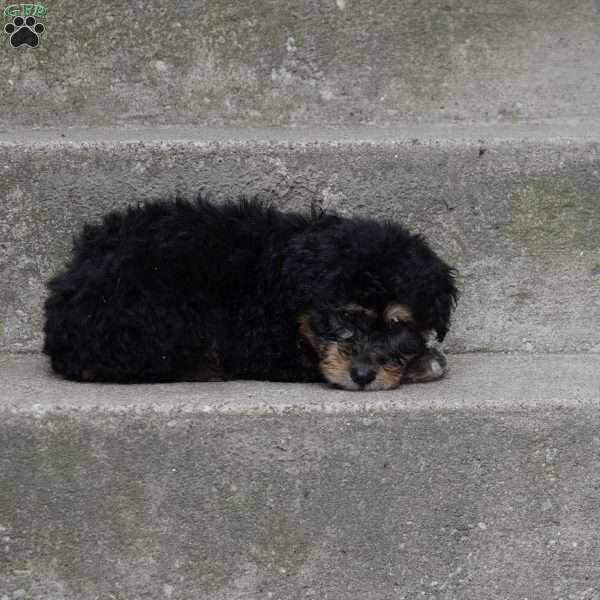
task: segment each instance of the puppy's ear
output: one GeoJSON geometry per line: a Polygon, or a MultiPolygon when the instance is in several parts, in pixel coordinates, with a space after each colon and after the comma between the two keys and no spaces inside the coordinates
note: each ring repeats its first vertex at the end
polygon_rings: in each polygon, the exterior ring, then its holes
{"type": "Polygon", "coordinates": [[[451,307],[447,297],[446,300],[437,297],[432,308],[433,328],[436,333],[438,342],[442,342],[446,337],[449,327],[451,307]]]}
{"type": "Polygon", "coordinates": [[[439,342],[443,341],[449,329],[451,313],[456,305],[458,293],[455,283],[455,270],[449,267],[445,263],[441,263],[420,279],[417,295],[417,302],[424,310],[424,314],[420,310],[425,328],[435,330],[439,342]]]}
{"type": "Polygon", "coordinates": [[[456,305],[458,294],[455,284],[455,270],[449,268],[445,275],[445,280],[441,282],[440,288],[433,300],[431,312],[432,322],[433,328],[436,332],[438,341],[442,342],[445,338],[449,328],[451,313],[456,305]]]}

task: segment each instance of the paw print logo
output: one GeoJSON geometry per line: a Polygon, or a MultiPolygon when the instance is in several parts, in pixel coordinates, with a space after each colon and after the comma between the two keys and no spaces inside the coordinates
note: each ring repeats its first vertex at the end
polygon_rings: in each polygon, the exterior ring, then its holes
{"type": "Polygon", "coordinates": [[[33,16],[29,16],[25,19],[19,16],[14,18],[12,23],[5,24],[4,32],[10,35],[10,43],[14,48],[24,45],[34,48],[38,46],[40,40],[39,36],[44,32],[45,28],[43,24],[37,22],[33,16]]]}

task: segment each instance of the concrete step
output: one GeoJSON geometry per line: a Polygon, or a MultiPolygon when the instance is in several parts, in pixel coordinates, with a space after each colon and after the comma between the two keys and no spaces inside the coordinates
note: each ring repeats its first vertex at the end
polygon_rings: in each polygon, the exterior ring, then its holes
{"type": "Polygon", "coordinates": [[[598,69],[600,14],[595,0],[582,0],[565,8],[564,1],[525,2],[518,0],[474,3],[470,0],[380,0],[376,3],[349,0],[252,0],[248,2],[192,2],[169,5],[159,0],[128,3],[101,3],[90,0],[57,0],[47,5],[48,13],[42,20],[46,27],[38,49],[12,48],[4,38],[0,126],[72,126],[168,124],[224,125],[394,124],[418,121],[516,121],[524,119],[600,116],[600,74],[598,69]]]}
{"type": "Polygon", "coordinates": [[[599,542],[600,512],[600,355],[451,355],[449,377],[439,382],[407,386],[396,391],[364,394],[331,390],[318,385],[288,385],[248,382],[131,386],[76,384],[53,377],[39,355],[0,355],[0,598],[38,600],[88,600],[100,598],[194,600],[288,599],[371,600],[423,598],[427,600],[594,599],[600,595],[599,542]]]}
{"type": "Polygon", "coordinates": [[[306,210],[313,203],[351,215],[367,215],[397,219],[424,233],[445,258],[459,267],[462,296],[448,343],[450,351],[528,351],[561,352],[600,351],[600,126],[595,122],[488,126],[416,126],[399,128],[283,129],[223,129],[185,128],[18,130],[0,133],[0,168],[2,175],[0,224],[0,350],[37,351],[41,344],[41,313],[45,280],[65,263],[73,237],[84,221],[98,219],[106,210],[175,194],[190,195],[200,189],[212,191],[217,199],[260,192],[281,208],[306,210]]]}

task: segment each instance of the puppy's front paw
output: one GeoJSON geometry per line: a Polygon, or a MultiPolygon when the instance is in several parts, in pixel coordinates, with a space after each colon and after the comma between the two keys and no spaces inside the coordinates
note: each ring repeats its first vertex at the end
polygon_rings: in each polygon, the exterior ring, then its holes
{"type": "Polygon", "coordinates": [[[410,361],[403,376],[403,382],[408,383],[412,383],[432,381],[442,378],[447,373],[447,361],[443,353],[430,347],[426,353],[419,356],[410,361]]]}

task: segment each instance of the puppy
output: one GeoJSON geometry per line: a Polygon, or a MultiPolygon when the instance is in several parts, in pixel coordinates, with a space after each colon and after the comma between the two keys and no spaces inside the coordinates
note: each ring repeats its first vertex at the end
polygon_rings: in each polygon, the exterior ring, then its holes
{"type": "Polygon", "coordinates": [[[443,355],[427,348],[426,337],[433,331],[443,341],[457,297],[453,270],[432,251],[425,241],[397,224],[362,218],[347,218],[323,212],[306,215],[279,211],[253,199],[215,204],[202,197],[193,202],[180,200],[159,202],[108,214],[100,225],[86,225],[74,245],[73,255],[65,270],[48,283],[49,293],[45,306],[45,353],[50,357],[52,368],[70,380],[104,382],[153,382],[242,379],[301,382],[323,381],[348,390],[380,390],[397,388],[402,382],[429,381],[443,376],[446,365],[443,355]]]}

